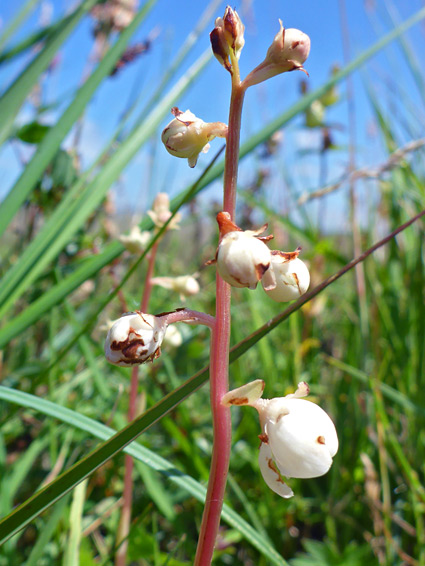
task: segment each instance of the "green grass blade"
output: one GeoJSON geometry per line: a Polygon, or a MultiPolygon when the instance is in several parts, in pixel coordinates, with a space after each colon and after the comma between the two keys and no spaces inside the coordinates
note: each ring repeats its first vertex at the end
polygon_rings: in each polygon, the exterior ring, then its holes
{"type": "Polygon", "coordinates": [[[46,546],[52,537],[55,530],[62,517],[62,515],[69,501],[69,495],[65,495],[54,507],[52,513],[40,533],[35,544],[32,549],[30,554],[24,566],[37,566],[42,556],[46,546]]]}
{"type": "Polygon", "coordinates": [[[0,64],[6,63],[12,61],[16,57],[20,55],[45,39],[58,29],[62,23],[62,20],[59,21],[47,26],[28,36],[18,43],[0,53],[0,64]]]}
{"type": "Polygon", "coordinates": [[[66,545],[62,564],[65,566],[79,566],[80,562],[80,547],[82,535],[82,523],[83,509],[85,500],[87,484],[87,479],[77,485],[74,489],[70,512],[70,529],[69,538],[66,545]]]}
{"type": "MultiPolygon", "coordinates": [[[[392,401],[407,411],[417,414],[418,416],[425,417],[425,408],[411,401],[406,395],[383,382],[377,381],[375,383],[377,388],[381,391],[383,396],[392,401]]],[[[346,373],[362,383],[369,384],[371,378],[365,372],[329,356],[323,355],[323,357],[327,363],[346,373]]]]}
{"type": "Polygon", "coordinates": [[[46,69],[61,46],[81,19],[93,6],[97,0],[85,0],[72,14],[64,18],[55,32],[49,37],[41,51],[5,92],[0,99],[0,145],[7,139],[11,131],[15,117],[31,90],[38,81],[40,76],[46,69]]]}
{"type": "Polygon", "coordinates": [[[68,194],[33,242],[27,248],[16,264],[8,271],[0,285],[0,317],[6,312],[44,269],[56,256],[101,202],[112,184],[140,148],[156,130],[160,122],[177,100],[204,68],[210,58],[209,52],[198,59],[195,63],[160,102],[133,131],[103,167],[97,175],[82,191],[76,199],[74,187],[70,190],[68,194]]]}
{"type": "MultiPolygon", "coordinates": [[[[153,469],[158,471],[203,503],[207,490],[191,477],[175,469],[174,465],[160,457],[155,453],[136,443],[127,445],[170,411],[203,383],[202,374],[197,374],[176,390],[169,394],[122,430],[117,433],[112,429],[94,420],[51,402],[23,392],[0,386],[0,399],[23,406],[34,409],[106,441],[46,487],[38,492],[0,522],[0,544],[15,534],[46,508],[59,499],[104,463],[125,447],[125,452],[140,460],[153,469]]],[[[283,566],[287,564],[271,545],[260,536],[256,530],[225,504],[222,515],[224,520],[233,527],[237,529],[263,554],[274,564],[283,566]]]]}
{"type": "MultiPolygon", "coordinates": [[[[115,43],[107,52],[95,70],[80,88],[76,95],[60,117],[55,126],[51,128],[37,148],[36,152],[4,200],[0,209],[0,235],[2,234],[20,207],[35,186],[41,175],[58,150],[61,143],[83,111],[102,82],[110,73],[125,50],[129,40],[140,24],[144,19],[157,0],[148,0],[138,13],[133,21],[120,35],[115,43]]],[[[0,120],[2,115],[2,98],[0,104],[0,120]]]]}
{"type": "Polygon", "coordinates": [[[20,26],[27,18],[35,7],[39,0],[27,0],[27,1],[16,14],[0,37],[0,49],[3,49],[4,46],[9,40],[17,30],[20,26]]]}

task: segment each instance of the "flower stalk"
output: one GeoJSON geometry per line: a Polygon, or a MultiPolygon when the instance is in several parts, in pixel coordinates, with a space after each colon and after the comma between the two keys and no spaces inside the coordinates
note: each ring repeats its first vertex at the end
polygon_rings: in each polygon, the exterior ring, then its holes
{"type": "MultiPolygon", "coordinates": [[[[216,324],[212,334],[210,357],[210,395],[213,426],[213,447],[208,486],[194,566],[207,566],[211,564],[215,543],[219,527],[228,473],[231,447],[231,417],[229,408],[222,405],[222,399],[229,389],[228,369],[229,361],[231,287],[216,273],[216,324]]],[[[228,212],[233,220],[235,212],[240,137],[241,119],[245,90],[241,85],[238,62],[231,49],[230,58],[232,69],[232,85],[225,158],[223,211],[228,212]]]]}

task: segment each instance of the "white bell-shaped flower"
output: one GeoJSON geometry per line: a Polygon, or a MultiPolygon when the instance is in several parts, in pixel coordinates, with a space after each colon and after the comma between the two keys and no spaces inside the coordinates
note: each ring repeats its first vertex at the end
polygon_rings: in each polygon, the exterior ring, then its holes
{"type": "Polygon", "coordinates": [[[221,403],[227,406],[236,405],[248,405],[256,408],[259,414],[262,431],[260,438],[259,465],[264,479],[269,487],[284,498],[290,497],[294,494],[282,478],[314,478],[326,474],[332,465],[332,460],[338,449],[338,439],[334,424],[326,412],[314,403],[303,399],[310,391],[305,381],[300,383],[296,392],[285,397],[270,399],[261,399],[264,384],[263,380],[258,380],[225,394],[221,403]]]}
{"type": "Polygon", "coordinates": [[[109,330],[106,338],[104,347],[106,359],[112,364],[120,366],[131,366],[137,364],[141,364],[156,359],[161,353],[160,347],[168,326],[165,317],[142,313],[139,311],[124,314],[116,321],[109,330]]]}
{"type": "Polygon", "coordinates": [[[228,213],[222,212],[217,215],[221,237],[217,251],[216,259],[218,272],[223,279],[232,286],[241,288],[246,287],[250,289],[255,289],[258,283],[269,268],[271,259],[271,254],[269,249],[262,239],[267,241],[270,237],[262,238],[258,236],[265,230],[267,226],[262,227],[259,231],[243,231],[235,224],[231,221],[228,213]]]}
{"type": "Polygon", "coordinates": [[[307,291],[310,283],[310,276],[308,268],[303,261],[298,258],[300,248],[293,252],[271,251],[271,263],[270,268],[262,280],[263,287],[268,296],[275,301],[280,302],[284,302],[298,299],[302,295],[307,291]]]}

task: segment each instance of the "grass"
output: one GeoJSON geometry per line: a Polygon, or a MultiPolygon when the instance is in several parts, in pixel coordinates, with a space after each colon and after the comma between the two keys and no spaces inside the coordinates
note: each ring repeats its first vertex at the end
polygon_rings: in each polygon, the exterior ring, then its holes
{"type": "MultiPolygon", "coordinates": [[[[155,2],[143,5],[132,24],[122,32],[43,138],[35,144],[33,156],[22,170],[2,205],[0,228],[3,234],[0,291],[1,326],[0,451],[0,566],[17,563],[25,565],[108,565],[113,563],[123,484],[124,450],[136,459],[132,520],[127,563],[178,566],[193,563],[207,480],[212,440],[207,381],[209,332],[184,325],[182,346],[166,348],[155,364],[141,367],[141,415],[126,428],[129,370],[108,365],[103,358],[103,322],[122,313],[117,295],[120,288],[130,308],[138,304],[146,262],[125,252],[110,226],[123,220],[109,213],[107,192],[158,131],[170,108],[206,76],[209,57],[189,38],[180,51],[165,70],[160,91],[145,97],[126,117],[116,116],[117,128],[94,163],[87,168],[76,166],[76,177],[63,187],[48,168],[69,132],[95,102],[95,95],[155,2]]],[[[237,407],[233,412],[233,446],[226,502],[214,563],[218,565],[327,565],[425,564],[424,504],[425,418],[425,284],[423,218],[364,259],[365,285],[363,330],[354,274],[351,270],[313,297],[283,314],[285,305],[272,304],[262,291],[234,290],[232,302],[231,381],[235,387],[257,378],[266,378],[266,398],[290,393],[301,379],[309,382],[313,398],[333,415],[341,446],[329,474],[316,480],[291,480],[296,497],[281,501],[262,481],[257,461],[259,425],[254,411],[237,407]]],[[[327,201],[329,225],[324,234],[312,203],[296,205],[299,184],[293,172],[287,176],[288,203],[284,210],[269,200],[267,183],[255,187],[243,176],[239,187],[238,214],[258,225],[267,221],[275,235],[275,248],[295,249],[300,243],[316,285],[337,272],[353,258],[351,231],[331,228],[333,200],[327,201]]],[[[271,166],[291,168],[282,149],[273,157],[261,156],[265,143],[277,131],[299,119],[312,102],[357,70],[363,69],[362,91],[376,120],[386,155],[404,144],[403,129],[417,100],[402,99],[398,114],[390,114],[380,93],[381,83],[370,78],[369,59],[398,38],[402,38],[402,61],[420,89],[424,79],[403,32],[424,17],[424,10],[400,24],[325,82],[242,142],[242,159],[255,158],[252,171],[271,166]]],[[[201,194],[223,173],[221,155],[171,202],[175,211],[181,207],[185,219],[183,229],[167,233],[160,245],[156,269],[158,276],[200,272],[201,293],[186,300],[190,308],[213,313],[215,268],[203,266],[214,254],[216,239],[214,220],[217,206],[201,194]]],[[[356,187],[363,214],[359,225],[362,252],[425,208],[423,149],[419,148],[374,182],[356,187]]],[[[4,148],[17,146],[15,119],[43,72],[90,3],[86,2],[43,35],[44,46],[0,97],[4,148]]],[[[163,312],[180,306],[179,296],[155,287],[150,312],[163,312]]],[[[30,2],[5,31],[3,54],[26,41],[9,42],[34,5],[30,2]]],[[[339,190],[344,206],[349,201],[344,184],[339,190]]],[[[145,217],[140,224],[144,230],[153,226],[145,217]]]]}

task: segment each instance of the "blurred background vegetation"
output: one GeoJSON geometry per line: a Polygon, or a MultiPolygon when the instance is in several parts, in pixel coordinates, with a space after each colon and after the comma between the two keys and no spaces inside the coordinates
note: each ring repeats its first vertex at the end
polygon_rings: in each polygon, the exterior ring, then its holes
{"type": "MultiPolygon", "coordinates": [[[[208,479],[212,432],[206,374],[195,375],[208,364],[208,331],[180,325],[180,346],[165,345],[161,359],[141,369],[140,413],[154,406],[140,426],[114,444],[107,439],[126,424],[130,370],[107,365],[102,354],[108,320],[118,318],[124,307],[138,309],[147,261],[127,252],[117,237],[135,225],[152,230],[147,212],[157,192],[167,192],[182,214],[181,230],[168,232],[160,244],[155,275],[170,276],[199,273],[200,292],[182,301],[177,293],[155,286],[149,312],[163,312],[182,306],[214,313],[215,269],[204,264],[214,256],[217,238],[214,216],[220,209],[222,154],[204,176],[203,172],[221,146],[218,140],[193,170],[167,154],[158,139],[174,105],[190,109],[206,121],[227,120],[229,79],[207,49],[213,20],[224,12],[224,2],[178,4],[159,0],[135,4],[28,0],[1,7],[0,72],[4,83],[0,99],[1,236],[0,325],[0,519],[0,566],[107,565],[114,561],[123,482],[124,456],[113,454],[143,430],[144,434],[130,448],[136,459],[133,517],[129,541],[129,565],[191,565],[202,513],[203,488],[208,479]],[[82,461],[102,440],[109,454],[82,461]],[[55,489],[40,492],[33,505],[25,501],[52,481],[55,489]],[[161,400],[174,391],[168,405],[161,400]]],[[[266,378],[266,398],[291,393],[301,379],[310,383],[313,398],[330,413],[337,427],[341,446],[329,474],[313,481],[291,480],[296,497],[282,501],[263,484],[257,463],[259,424],[253,410],[233,410],[234,437],[227,498],[215,559],[216,565],[425,565],[424,413],[425,325],[423,219],[412,226],[297,311],[232,364],[230,374],[234,388],[256,378],[266,378]]],[[[242,2],[236,7],[247,27],[241,66],[246,73],[262,59],[282,19],[287,27],[298,27],[312,37],[312,53],[306,65],[310,78],[292,72],[248,93],[242,131],[242,153],[237,222],[246,229],[268,221],[274,248],[290,251],[300,245],[315,286],[425,207],[425,77],[422,62],[425,11],[418,0],[398,7],[389,0],[359,3],[302,1],[295,4],[242,2]]],[[[232,345],[236,344],[284,309],[258,291],[233,291],[232,345]]]]}

